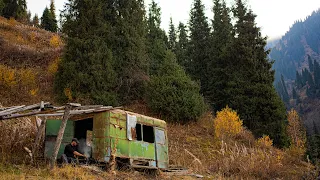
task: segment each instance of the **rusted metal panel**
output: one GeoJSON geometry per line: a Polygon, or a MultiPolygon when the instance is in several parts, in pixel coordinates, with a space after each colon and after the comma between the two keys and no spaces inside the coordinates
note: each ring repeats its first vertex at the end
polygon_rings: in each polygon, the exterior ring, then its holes
{"type": "Polygon", "coordinates": [[[168,167],[169,163],[168,154],[168,149],[167,138],[166,133],[164,129],[155,128],[155,135],[156,151],[157,167],[163,169],[169,168],[168,167]]]}
{"type": "Polygon", "coordinates": [[[109,129],[110,112],[103,112],[101,113],[97,113],[93,118],[93,145],[92,152],[93,158],[94,158],[99,161],[104,161],[106,156],[108,155],[107,152],[107,147],[110,146],[109,129]]]}

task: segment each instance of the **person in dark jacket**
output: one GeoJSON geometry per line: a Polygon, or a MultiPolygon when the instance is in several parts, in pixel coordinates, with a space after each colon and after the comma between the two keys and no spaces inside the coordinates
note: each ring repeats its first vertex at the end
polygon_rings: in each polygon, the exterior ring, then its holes
{"type": "Polygon", "coordinates": [[[73,138],[70,144],[66,145],[64,150],[64,154],[62,156],[63,163],[67,163],[65,164],[71,163],[75,163],[76,161],[76,157],[82,157],[87,158],[86,156],[80,153],[79,152],[79,148],[78,150],[79,144],[79,142],[77,138],[73,138]]]}

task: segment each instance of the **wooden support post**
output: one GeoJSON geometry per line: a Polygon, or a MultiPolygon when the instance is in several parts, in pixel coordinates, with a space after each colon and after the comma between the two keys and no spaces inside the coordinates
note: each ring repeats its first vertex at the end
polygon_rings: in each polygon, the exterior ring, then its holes
{"type": "Polygon", "coordinates": [[[66,126],[68,118],[69,120],[70,113],[72,106],[73,105],[68,104],[65,108],[65,110],[63,118],[61,124],[56,141],[54,148],[53,154],[51,160],[50,167],[51,171],[54,167],[57,159],[58,152],[60,148],[61,143],[64,133],[66,126]]]}
{"type": "MultiPolygon", "coordinates": [[[[41,124],[39,128],[38,127],[38,131],[35,142],[34,143],[32,149],[32,153],[34,159],[37,155],[39,147],[40,141],[42,138],[42,136],[44,133],[46,125],[47,117],[43,117],[45,118],[41,121],[41,124]]],[[[37,117],[36,118],[37,120],[37,117]]]]}

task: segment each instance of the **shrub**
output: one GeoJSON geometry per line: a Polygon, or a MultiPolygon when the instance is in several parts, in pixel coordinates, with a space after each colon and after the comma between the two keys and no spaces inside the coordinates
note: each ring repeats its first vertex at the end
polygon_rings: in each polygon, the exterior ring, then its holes
{"type": "Polygon", "coordinates": [[[238,112],[236,112],[227,106],[227,107],[222,110],[218,112],[214,121],[214,126],[215,136],[222,139],[227,136],[229,137],[233,137],[237,135],[241,132],[243,131],[243,123],[240,119],[237,113],[238,112]]]}
{"type": "Polygon", "coordinates": [[[57,35],[53,35],[50,40],[50,46],[56,48],[60,46],[61,44],[61,40],[59,36],[57,35]]]}
{"type": "Polygon", "coordinates": [[[257,141],[257,145],[263,147],[272,147],[273,143],[273,139],[272,141],[269,136],[265,135],[264,136],[258,139],[257,141]]]}
{"type": "Polygon", "coordinates": [[[59,59],[61,58],[56,58],[50,65],[49,63],[48,70],[49,75],[53,76],[57,73],[58,69],[58,66],[61,60],[59,59]]]}

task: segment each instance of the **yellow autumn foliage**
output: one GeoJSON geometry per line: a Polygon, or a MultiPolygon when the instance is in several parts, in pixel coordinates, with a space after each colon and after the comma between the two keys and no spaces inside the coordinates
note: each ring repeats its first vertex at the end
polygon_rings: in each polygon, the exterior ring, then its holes
{"type": "Polygon", "coordinates": [[[16,70],[8,67],[4,65],[0,65],[0,85],[4,85],[2,86],[10,88],[17,84],[16,77],[16,70]]]}
{"type": "Polygon", "coordinates": [[[257,142],[258,145],[264,147],[272,147],[273,143],[273,142],[272,138],[271,140],[269,136],[265,135],[264,136],[258,139],[257,142]]]}
{"type": "Polygon", "coordinates": [[[232,137],[238,134],[243,131],[243,121],[241,120],[236,112],[227,106],[226,108],[225,108],[221,111],[217,112],[216,117],[214,121],[214,126],[215,136],[219,138],[223,138],[227,136],[228,137],[232,137]]]}
{"type": "Polygon", "coordinates": [[[59,36],[57,35],[53,35],[50,40],[50,46],[56,48],[60,46],[61,44],[61,40],[59,36]]]}
{"type": "Polygon", "coordinates": [[[56,58],[50,65],[49,63],[48,70],[48,71],[51,76],[55,75],[58,70],[58,66],[60,61],[60,58],[56,58]]]}
{"type": "Polygon", "coordinates": [[[64,91],[65,96],[67,97],[70,102],[73,98],[72,97],[72,92],[70,88],[65,88],[64,91]]]}

